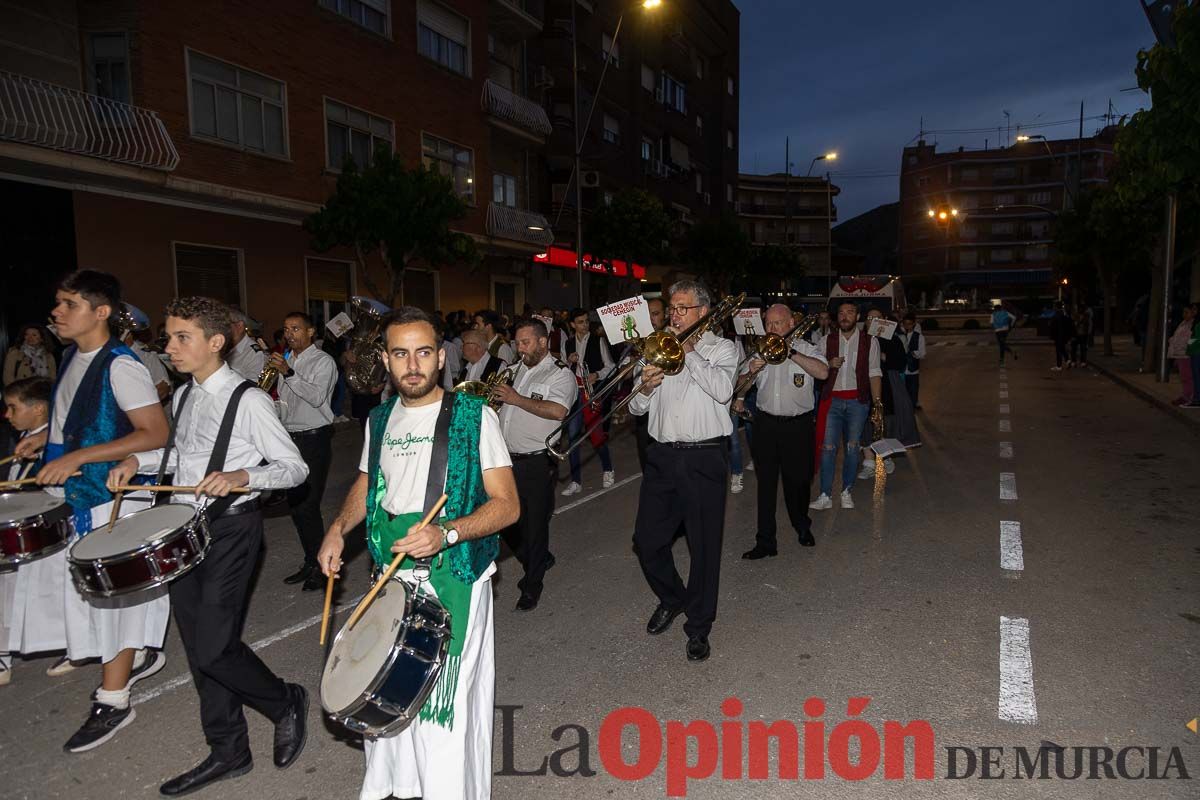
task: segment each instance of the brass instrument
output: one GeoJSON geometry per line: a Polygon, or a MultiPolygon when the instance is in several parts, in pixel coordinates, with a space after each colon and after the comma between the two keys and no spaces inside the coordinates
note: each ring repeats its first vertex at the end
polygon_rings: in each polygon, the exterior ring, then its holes
{"type": "Polygon", "coordinates": [[[265,392],[271,391],[279,376],[279,371],[271,364],[270,359],[271,352],[264,342],[261,338],[257,340],[260,347],[267,356],[267,360],[260,375],[256,381],[256,386],[265,392]]]}
{"type": "MultiPolygon", "coordinates": [[[[739,364],[738,371],[752,360],[757,359],[772,365],[779,365],[790,357],[793,340],[810,332],[816,325],[819,318],[817,314],[809,314],[784,335],[770,333],[757,338],[754,351],[739,364]]],[[[742,377],[735,387],[732,398],[735,399],[748,389],[755,379],[757,372],[751,371],[742,377]]]]}
{"type": "Polygon", "coordinates": [[[349,350],[353,355],[353,362],[348,364],[345,374],[346,381],[353,391],[364,394],[370,394],[373,388],[385,383],[387,375],[382,360],[382,332],[383,316],[391,310],[383,303],[356,295],[350,300],[349,311],[354,325],[349,350]]]}
{"type": "Polygon", "coordinates": [[[496,399],[494,395],[495,390],[501,385],[512,386],[515,378],[515,373],[512,367],[497,371],[484,380],[468,380],[460,382],[454,386],[452,391],[486,398],[488,406],[497,411],[503,403],[496,399]]]}
{"type": "MultiPolygon", "coordinates": [[[[677,334],[667,329],[656,331],[641,339],[631,341],[637,352],[637,358],[631,360],[614,375],[610,377],[605,385],[589,397],[589,404],[598,407],[605,397],[637,369],[648,365],[653,366],[672,376],[680,373],[684,366],[684,344],[698,338],[708,331],[719,332],[745,301],[745,292],[736,296],[725,298],[712,305],[707,313],[683,331],[677,334]]],[[[639,381],[622,401],[614,405],[608,413],[596,421],[563,449],[559,449],[559,441],[569,428],[575,416],[583,413],[585,406],[582,402],[579,409],[565,419],[546,439],[547,450],[558,459],[562,460],[589,438],[590,434],[610,418],[624,409],[640,391],[643,381],[639,381]]]]}
{"type": "Polygon", "coordinates": [[[872,410],[870,414],[870,420],[872,424],[874,436],[873,441],[878,441],[885,438],[885,422],[883,405],[882,400],[875,400],[872,405],[872,410]]]}

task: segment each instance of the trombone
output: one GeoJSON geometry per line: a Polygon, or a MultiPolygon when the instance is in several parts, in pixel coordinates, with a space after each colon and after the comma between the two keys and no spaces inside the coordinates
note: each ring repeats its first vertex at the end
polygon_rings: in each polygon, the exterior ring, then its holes
{"type": "MultiPolygon", "coordinates": [[[[770,333],[757,338],[754,351],[745,357],[738,366],[738,372],[752,360],[759,359],[770,365],[779,365],[790,357],[793,340],[809,333],[819,320],[818,314],[809,314],[790,330],[783,335],[770,333]]],[[[749,371],[736,384],[731,400],[735,399],[749,388],[757,376],[757,371],[749,371]]]]}
{"type": "Polygon", "coordinates": [[[669,330],[656,331],[633,343],[638,355],[623,367],[600,389],[591,395],[586,404],[582,403],[577,411],[569,415],[546,439],[547,451],[560,460],[566,459],[570,453],[588,439],[593,431],[627,406],[641,389],[642,381],[633,387],[626,397],[572,441],[568,441],[565,448],[560,448],[560,441],[577,415],[582,415],[586,405],[597,404],[637,369],[650,365],[658,368],[668,375],[676,375],[682,371],[684,364],[684,344],[698,338],[708,331],[719,331],[745,300],[745,292],[733,297],[727,297],[715,303],[705,315],[677,335],[669,330]]]}

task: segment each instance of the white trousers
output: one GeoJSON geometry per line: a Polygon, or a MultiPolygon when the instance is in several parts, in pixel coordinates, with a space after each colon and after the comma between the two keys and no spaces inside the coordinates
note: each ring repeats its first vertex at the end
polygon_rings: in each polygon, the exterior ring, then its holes
{"type": "Polygon", "coordinates": [[[66,633],[63,609],[65,590],[74,591],[73,587],[67,587],[66,548],[56,553],[21,565],[16,571],[0,574],[0,653],[18,652],[26,654],[66,649],[66,633]]]}

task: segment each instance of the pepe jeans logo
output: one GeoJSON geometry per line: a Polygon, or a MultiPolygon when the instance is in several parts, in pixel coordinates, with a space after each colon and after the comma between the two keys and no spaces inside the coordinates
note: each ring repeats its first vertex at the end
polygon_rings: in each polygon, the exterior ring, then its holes
{"type": "Polygon", "coordinates": [[[390,449],[398,448],[402,451],[408,451],[413,445],[426,444],[432,444],[435,438],[433,435],[425,436],[413,436],[410,432],[404,434],[404,438],[396,438],[385,432],[383,443],[390,449]]]}

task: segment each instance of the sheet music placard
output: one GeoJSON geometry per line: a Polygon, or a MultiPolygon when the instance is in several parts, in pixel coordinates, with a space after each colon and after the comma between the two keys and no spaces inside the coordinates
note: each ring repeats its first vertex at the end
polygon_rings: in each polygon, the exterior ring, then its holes
{"type": "Polygon", "coordinates": [[[330,320],[326,325],[326,330],[335,338],[339,338],[354,327],[352,320],[345,312],[341,312],[330,320]]]}
{"type": "Polygon", "coordinates": [[[647,336],[654,330],[650,317],[648,306],[642,296],[636,296],[596,309],[610,345],[617,345],[629,340],[647,336]]]}
{"type": "Polygon", "coordinates": [[[894,455],[906,453],[906,448],[899,440],[892,438],[885,438],[874,442],[870,445],[870,449],[879,457],[888,457],[894,455]]]}
{"type": "Polygon", "coordinates": [[[761,308],[744,308],[739,309],[734,319],[734,327],[736,335],[748,335],[763,336],[766,332],[763,324],[761,308]]]}
{"type": "Polygon", "coordinates": [[[876,318],[868,321],[867,326],[867,333],[872,336],[885,340],[892,339],[897,328],[897,322],[890,320],[876,318]]]}

